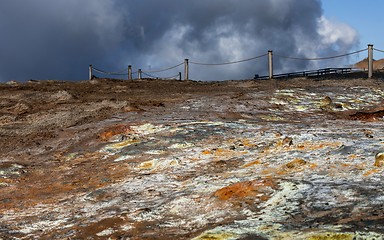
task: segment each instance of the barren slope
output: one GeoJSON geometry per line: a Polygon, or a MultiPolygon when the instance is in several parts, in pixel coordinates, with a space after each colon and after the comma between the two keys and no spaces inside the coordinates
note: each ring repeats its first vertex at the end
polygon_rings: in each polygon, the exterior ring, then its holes
{"type": "Polygon", "coordinates": [[[125,81],[99,79],[83,82],[32,81],[24,84],[0,84],[0,238],[9,239],[108,239],[292,239],[325,239],[330,236],[336,239],[364,239],[369,236],[381,240],[384,235],[384,191],[382,187],[384,163],[374,157],[384,150],[384,84],[382,80],[351,79],[340,80],[238,81],[208,83],[188,81],[163,81],[157,80],[125,81]]]}

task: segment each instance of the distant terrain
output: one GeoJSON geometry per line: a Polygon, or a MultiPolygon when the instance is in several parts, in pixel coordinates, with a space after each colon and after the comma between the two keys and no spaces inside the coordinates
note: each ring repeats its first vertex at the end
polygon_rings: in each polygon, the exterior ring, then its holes
{"type": "MultiPolygon", "coordinates": [[[[367,58],[360,61],[355,64],[354,65],[355,68],[363,70],[367,70],[368,68],[368,58],[367,58]]],[[[384,70],[384,59],[381,59],[377,60],[373,60],[373,69],[376,70],[384,70]]]]}

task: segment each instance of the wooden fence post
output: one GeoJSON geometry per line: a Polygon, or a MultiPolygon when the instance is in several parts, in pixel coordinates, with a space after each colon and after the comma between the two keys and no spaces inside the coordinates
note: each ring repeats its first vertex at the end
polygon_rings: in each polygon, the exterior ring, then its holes
{"type": "Polygon", "coordinates": [[[368,78],[372,78],[373,74],[373,46],[374,45],[370,44],[368,46],[368,78]]]}
{"type": "Polygon", "coordinates": [[[128,80],[132,80],[132,66],[130,65],[128,65],[128,80]]]}
{"type": "Polygon", "coordinates": [[[273,79],[273,52],[274,51],[270,50],[268,52],[268,63],[269,75],[269,79],[273,79]]]}
{"type": "Polygon", "coordinates": [[[89,65],[89,80],[92,80],[92,75],[93,77],[92,69],[93,71],[92,65],[89,65]]]}
{"type": "Polygon", "coordinates": [[[189,80],[189,60],[187,59],[185,59],[184,64],[184,80],[189,80]]]}
{"type": "Polygon", "coordinates": [[[179,80],[182,80],[182,74],[183,73],[179,72],[179,80]]]}
{"type": "Polygon", "coordinates": [[[142,76],[142,69],[138,69],[138,79],[141,80],[142,76]]]}

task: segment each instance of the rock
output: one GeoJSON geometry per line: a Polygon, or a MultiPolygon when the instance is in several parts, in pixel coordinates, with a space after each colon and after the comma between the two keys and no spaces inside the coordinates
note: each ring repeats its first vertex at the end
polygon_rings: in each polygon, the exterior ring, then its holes
{"type": "Polygon", "coordinates": [[[288,147],[288,146],[292,146],[293,144],[293,138],[289,137],[285,137],[282,141],[282,145],[288,147]]]}
{"type": "Polygon", "coordinates": [[[289,147],[293,145],[293,138],[289,137],[284,137],[283,139],[279,139],[276,143],[276,146],[279,147],[289,147]]]}
{"type": "Polygon", "coordinates": [[[0,125],[8,124],[12,123],[16,120],[16,116],[10,115],[4,115],[0,116],[0,125]]]}
{"type": "Polygon", "coordinates": [[[376,154],[375,157],[375,161],[374,166],[377,167],[383,167],[384,165],[384,152],[380,152],[376,154]]]}
{"type": "Polygon", "coordinates": [[[328,95],[321,100],[320,101],[320,108],[324,110],[340,110],[338,111],[345,109],[351,108],[350,104],[346,103],[333,102],[333,101],[328,95]]]}
{"type": "Polygon", "coordinates": [[[324,97],[320,102],[321,106],[323,106],[323,107],[332,105],[332,99],[328,96],[324,97]]]}
{"type": "Polygon", "coordinates": [[[137,106],[134,106],[129,105],[122,107],[122,111],[125,112],[144,112],[144,110],[137,106]]]}
{"type": "Polygon", "coordinates": [[[16,163],[8,162],[1,162],[0,165],[0,178],[6,178],[13,177],[21,175],[21,174],[25,172],[23,170],[24,166],[21,165],[16,163]]]}
{"type": "Polygon", "coordinates": [[[27,104],[20,102],[18,103],[13,106],[8,108],[7,111],[13,114],[22,114],[27,113],[30,109],[30,108],[27,104]]]}
{"type": "Polygon", "coordinates": [[[18,82],[14,80],[12,80],[5,83],[8,85],[18,85],[18,82]]]}
{"type": "Polygon", "coordinates": [[[294,160],[290,162],[285,165],[287,167],[285,168],[292,169],[296,169],[301,167],[307,164],[307,163],[308,162],[303,159],[294,159],[294,160]]]}
{"type": "Polygon", "coordinates": [[[68,101],[74,98],[73,97],[71,94],[64,90],[61,90],[57,92],[52,95],[51,96],[51,100],[54,101],[63,102],[68,101]]]}

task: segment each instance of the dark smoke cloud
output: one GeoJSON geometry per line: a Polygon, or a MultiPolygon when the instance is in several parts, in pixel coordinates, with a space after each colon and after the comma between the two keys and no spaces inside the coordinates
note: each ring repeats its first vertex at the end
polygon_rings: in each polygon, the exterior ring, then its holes
{"type": "MultiPolygon", "coordinates": [[[[308,57],[326,56],[349,51],[357,45],[358,41],[356,32],[346,24],[330,22],[322,16],[321,2],[317,0],[265,0],[261,1],[247,0],[196,0],[192,1],[158,0],[65,0],[54,1],[48,0],[20,0],[0,1],[0,81],[36,79],[63,79],[74,80],[87,79],[87,69],[89,64],[110,71],[122,70],[130,63],[134,69],[160,69],[181,63],[186,58],[196,62],[217,63],[243,59],[264,54],[269,50],[282,55],[308,57]]],[[[267,74],[267,58],[263,58],[245,63],[213,67],[191,65],[190,77],[194,79],[233,79],[252,78],[254,74],[267,74]]],[[[303,61],[287,61],[274,57],[275,72],[298,70],[321,66],[303,61]]],[[[176,74],[181,68],[161,74],[167,76],[176,74]]]]}

